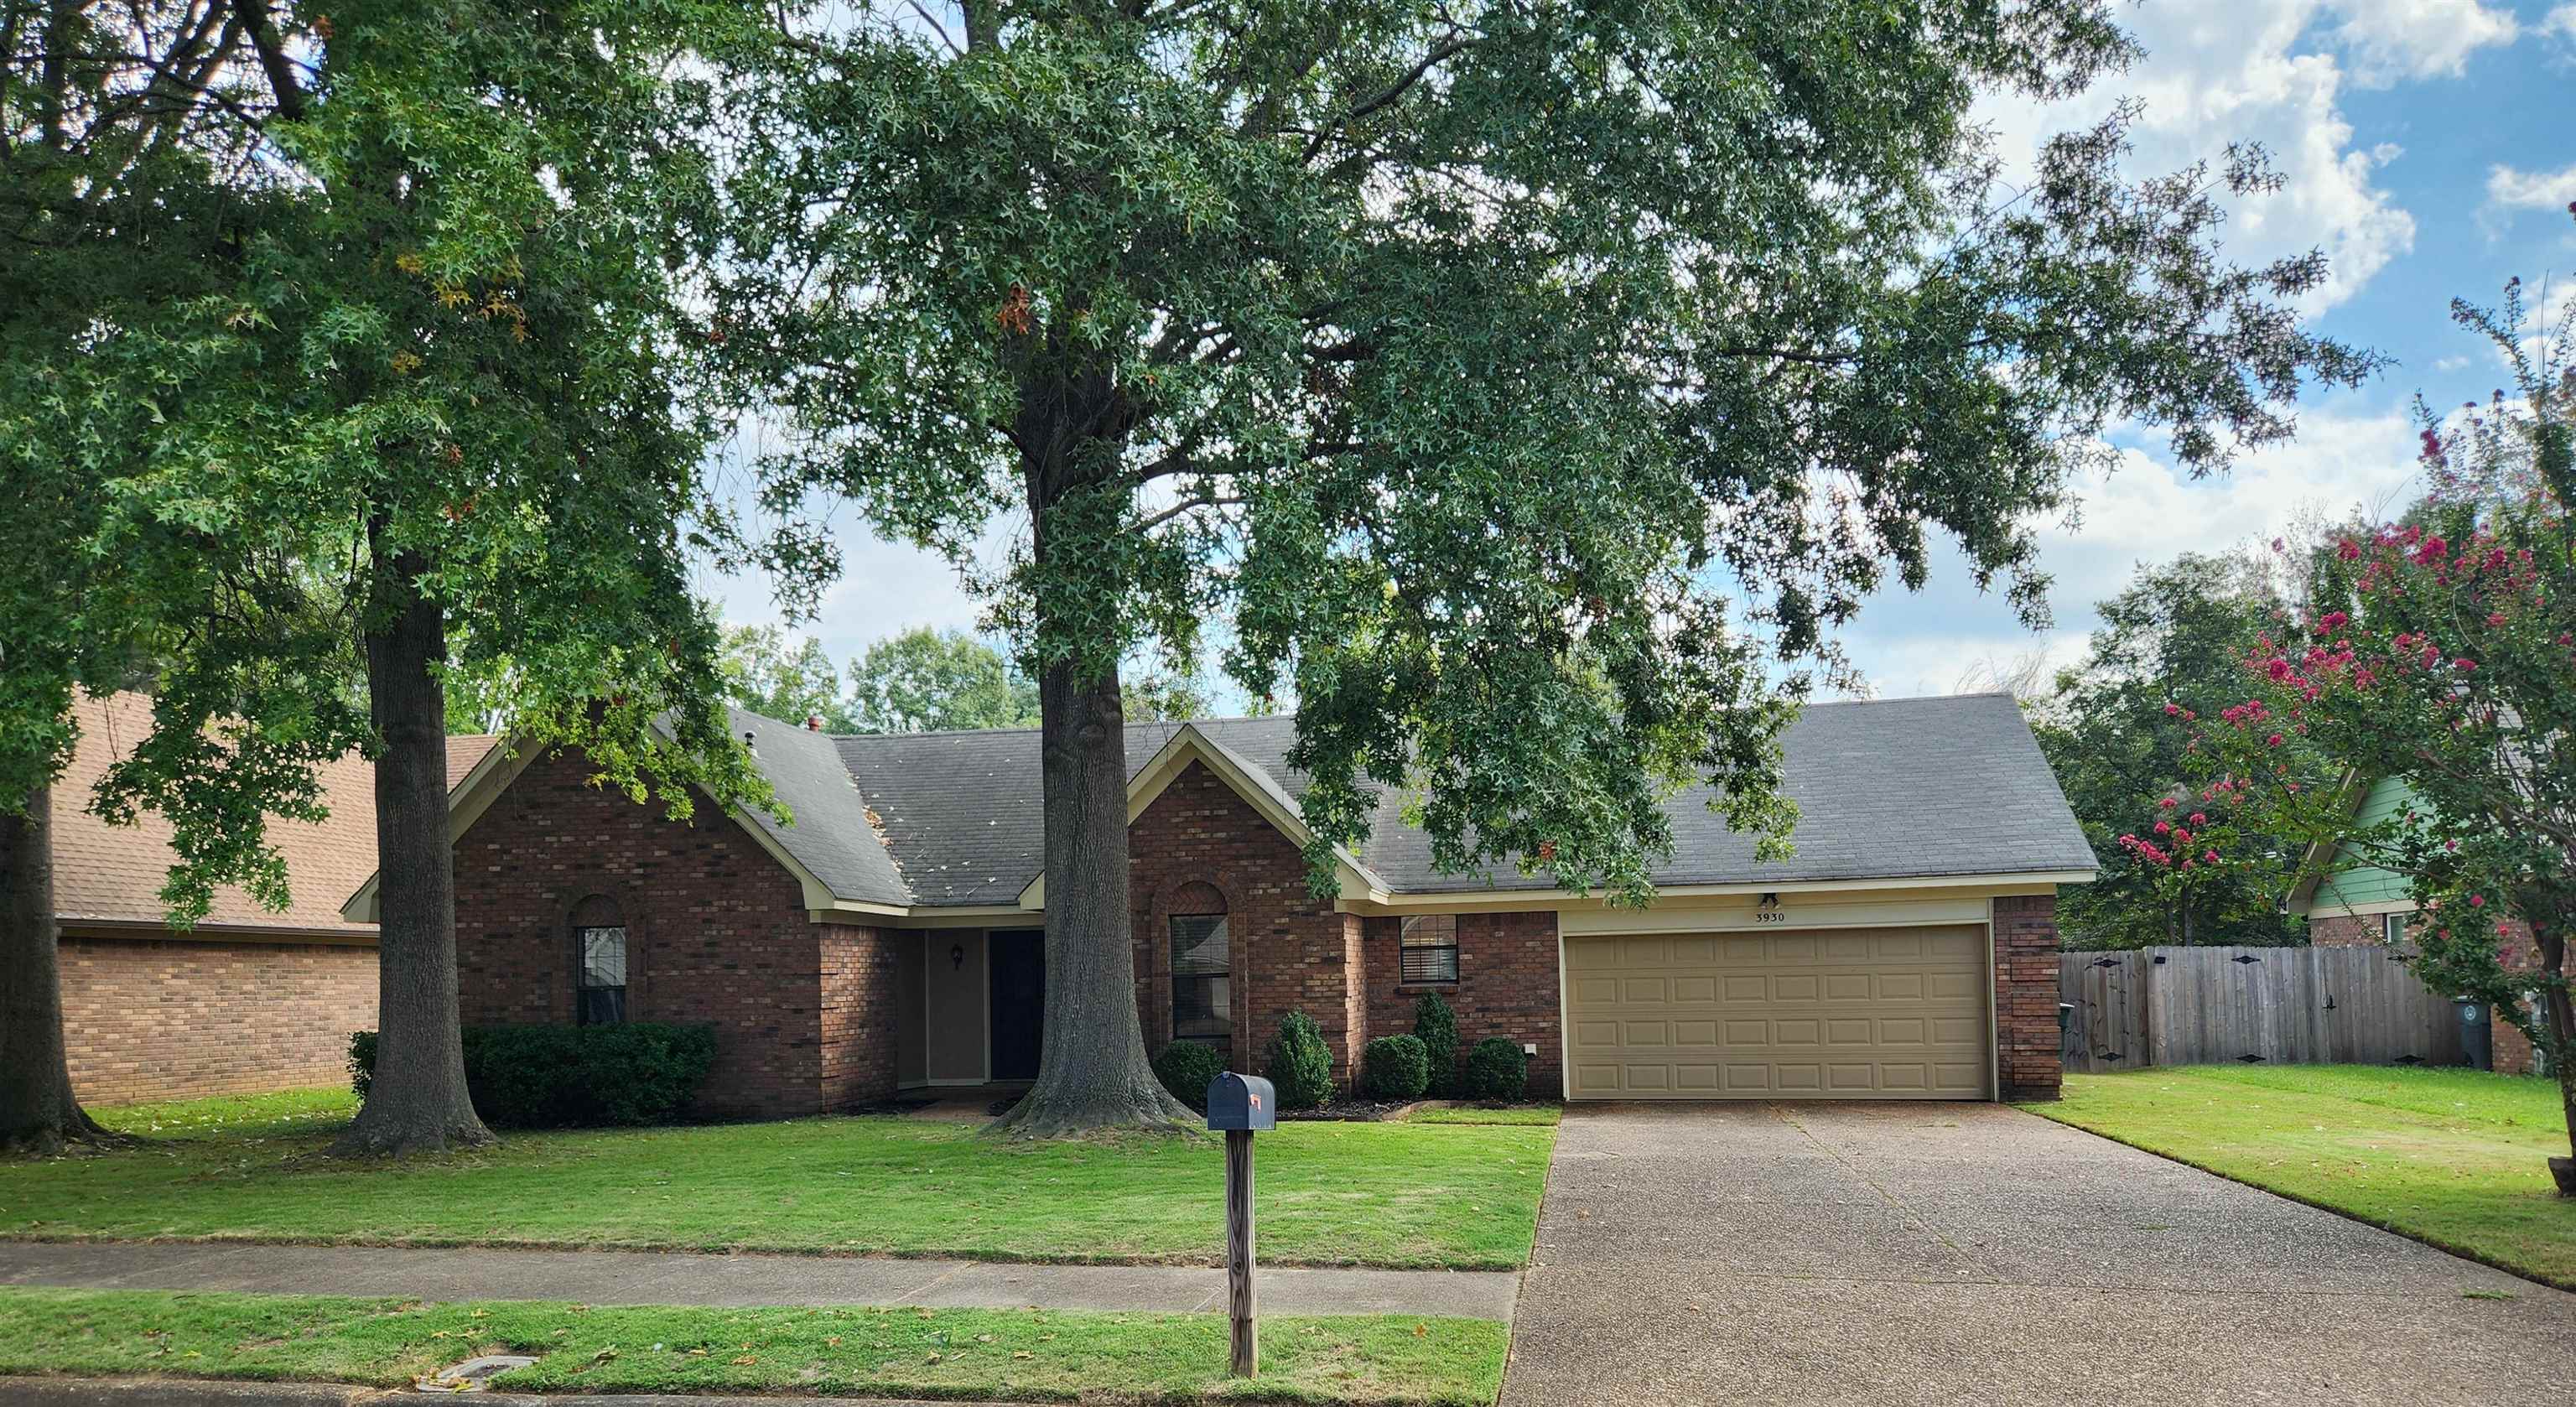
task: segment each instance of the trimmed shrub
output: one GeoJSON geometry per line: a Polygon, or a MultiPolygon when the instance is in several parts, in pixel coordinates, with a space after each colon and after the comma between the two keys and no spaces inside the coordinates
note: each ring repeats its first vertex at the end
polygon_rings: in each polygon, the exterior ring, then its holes
{"type": "Polygon", "coordinates": [[[1489,1037],[1477,1042],[1468,1056],[1465,1073],[1466,1091],[1471,1098],[1493,1100],[1517,1100],[1524,1095],[1527,1075],[1527,1056],[1518,1043],[1499,1037],[1489,1037]]]}
{"type": "Polygon", "coordinates": [[[1212,1046],[1192,1041],[1175,1041],[1164,1048],[1152,1061],[1153,1072],[1172,1095],[1193,1109],[1205,1111],[1208,1086],[1222,1070],[1222,1061],[1212,1046]]]}
{"type": "Polygon", "coordinates": [[[1402,1034],[1371,1039],[1364,1052],[1364,1087],[1371,1097],[1383,1100],[1409,1100],[1419,1098],[1427,1089],[1430,1070],[1425,1044],[1418,1036],[1402,1034]]]}
{"type": "MultiPolygon", "coordinates": [[[[608,1025],[517,1025],[464,1027],[462,1043],[469,1096],[482,1119],[495,1127],[538,1128],[668,1123],[683,1110],[714,1064],[715,1040],[712,1026],[638,1022],[608,1025]]],[[[375,1032],[359,1032],[351,1038],[352,1088],[364,1099],[370,1088],[378,1048],[375,1032]]]]}
{"type": "Polygon", "coordinates": [[[1428,1090],[1445,1095],[1457,1085],[1458,1035],[1455,1011],[1438,992],[1426,992],[1416,1000],[1414,1032],[1425,1048],[1429,1078],[1428,1090]]]}
{"type": "Polygon", "coordinates": [[[1302,1011],[1291,1011],[1282,1019],[1279,1032],[1268,1048],[1265,1075],[1273,1083],[1281,1111],[1311,1109],[1324,1105],[1333,1095],[1330,1051],[1319,1026],[1302,1011]]]}

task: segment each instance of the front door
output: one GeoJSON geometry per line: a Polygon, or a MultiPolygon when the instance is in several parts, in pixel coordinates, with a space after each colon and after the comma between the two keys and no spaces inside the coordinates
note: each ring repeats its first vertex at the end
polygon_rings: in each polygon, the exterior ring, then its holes
{"type": "Polygon", "coordinates": [[[1045,983],[1043,930],[995,930],[988,935],[990,1077],[997,1081],[1033,1080],[1038,1072],[1042,1042],[1045,983]]]}

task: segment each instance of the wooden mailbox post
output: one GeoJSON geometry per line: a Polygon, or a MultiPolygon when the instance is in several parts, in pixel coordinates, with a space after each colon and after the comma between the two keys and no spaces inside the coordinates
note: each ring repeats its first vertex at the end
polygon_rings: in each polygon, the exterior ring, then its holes
{"type": "Polygon", "coordinates": [[[1228,1297],[1232,1376],[1250,1378],[1256,1376],[1256,1299],[1254,1282],[1253,1133],[1275,1128],[1275,1094],[1270,1080],[1228,1072],[1215,1076],[1207,1092],[1207,1123],[1210,1130],[1225,1132],[1228,1297]]]}

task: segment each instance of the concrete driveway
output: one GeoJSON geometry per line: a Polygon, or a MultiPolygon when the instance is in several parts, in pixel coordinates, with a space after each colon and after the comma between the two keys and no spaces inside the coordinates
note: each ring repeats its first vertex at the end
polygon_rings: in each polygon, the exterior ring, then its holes
{"type": "Polygon", "coordinates": [[[1503,1407],[1685,1403],[2403,1403],[2406,1407],[2576,1400],[2576,1297],[1996,1104],[1580,1105],[1567,1113],[1517,1314],[1503,1407]]]}

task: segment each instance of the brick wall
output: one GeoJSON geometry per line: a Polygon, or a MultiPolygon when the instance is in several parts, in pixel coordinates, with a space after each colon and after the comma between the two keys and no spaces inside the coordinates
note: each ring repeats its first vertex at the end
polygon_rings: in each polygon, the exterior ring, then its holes
{"type": "Polygon", "coordinates": [[[1529,1060],[1528,1090],[1534,1098],[1559,1098],[1563,1093],[1557,916],[1551,911],[1458,914],[1459,980],[1456,984],[1404,984],[1400,979],[1400,919],[1375,917],[1367,921],[1368,1027],[1376,1034],[1408,1033],[1413,1030],[1415,1002],[1425,992],[1439,992],[1456,1011],[1461,1061],[1478,1040],[1495,1036],[1538,1047],[1529,1060]]]}
{"type": "Polygon", "coordinates": [[[377,1024],[377,954],[373,946],[65,937],[59,947],[67,1050],[74,1089],[83,1101],[102,1105],[347,1084],[347,1037],[377,1024]]]}
{"type": "Polygon", "coordinates": [[[1999,897],[1992,901],[1995,970],[1998,1065],[2002,1099],[2056,1099],[2062,1082],[2057,1006],[2059,998],[2060,943],[2055,920],[2055,895],[1999,897]]]}
{"type": "Polygon", "coordinates": [[[2378,945],[2384,942],[2383,916],[2377,914],[2361,915],[2337,912],[2312,914],[2308,923],[2309,942],[2314,946],[2357,946],[2378,945]]]}
{"type": "Polygon", "coordinates": [[[808,919],[800,886],[738,823],[706,804],[686,823],[587,782],[589,768],[574,754],[535,758],[461,838],[455,850],[461,1009],[467,1023],[568,1022],[574,1019],[572,909],[588,896],[604,896],[615,904],[629,932],[628,1016],[635,1020],[713,1023],[718,1057],[693,1113],[702,1117],[779,1117],[808,1113],[891,1089],[895,1039],[880,1007],[893,969],[892,949],[871,929],[826,932],[808,919]],[[825,1019],[826,948],[836,995],[859,998],[861,1008],[825,1019]]]}
{"type": "Polygon", "coordinates": [[[1130,826],[1131,881],[1138,1002],[1149,1051],[1158,1051],[1171,1039],[1169,919],[1173,914],[1204,912],[1209,889],[1222,901],[1228,919],[1233,1045],[1221,1053],[1233,1068],[1257,1070],[1282,1017],[1300,1008],[1320,1025],[1333,1052],[1335,1080],[1348,1083],[1366,1034],[1366,1011],[1351,995],[1357,979],[1349,964],[1358,946],[1348,918],[1308,893],[1305,859],[1294,845],[1215,774],[1193,762],[1130,826]]]}
{"type": "Polygon", "coordinates": [[[821,998],[821,1100],[824,1108],[842,1108],[891,1098],[898,1084],[897,1049],[899,970],[896,933],[887,929],[831,924],[818,926],[821,998]]]}

